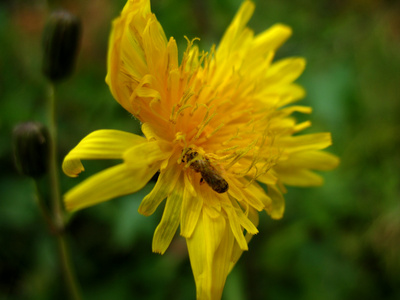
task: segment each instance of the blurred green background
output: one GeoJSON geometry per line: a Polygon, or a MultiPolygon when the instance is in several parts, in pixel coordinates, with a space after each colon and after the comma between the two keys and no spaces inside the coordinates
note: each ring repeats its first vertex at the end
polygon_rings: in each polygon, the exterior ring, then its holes
{"type": "MultiPolygon", "coordinates": [[[[250,299],[293,300],[400,299],[400,91],[400,1],[358,0],[341,1],[335,0],[258,0],[255,14],[249,25],[258,33],[278,21],[293,27],[294,35],[277,53],[277,57],[304,56],[308,62],[306,70],[298,82],[305,86],[308,94],[301,104],[313,106],[312,116],[298,116],[300,120],[308,118],[314,123],[308,132],[332,131],[334,145],[329,150],[342,158],[340,168],[324,174],[326,184],[318,188],[290,188],[286,198],[286,213],[281,221],[273,221],[263,213],[260,224],[260,233],[251,241],[249,248],[228,278],[223,299],[236,300],[250,299]]],[[[139,133],[139,124],[114,101],[105,83],[107,44],[111,20],[118,15],[126,1],[106,0],[78,1],[2,0],[0,4],[0,251],[0,299],[68,299],[58,261],[56,242],[43,221],[35,202],[33,182],[17,173],[14,167],[11,140],[12,129],[19,122],[34,120],[46,123],[46,83],[41,73],[41,32],[50,8],[63,7],[79,15],[83,23],[83,39],[75,74],[57,87],[59,130],[59,160],[86,135],[94,130],[108,128],[139,133]]],[[[138,215],[137,209],[142,198],[155,185],[153,180],[144,190],[82,211],[75,215],[69,224],[68,238],[74,265],[85,299],[195,299],[195,288],[184,240],[177,236],[164,256],[151,253],[151,237],[160,218],[161,208],[151,218],[138,215]]],[[[217,43],[240,5],[241,0],[152,0],[152,7],[167,34],[176,38],[182,50],[186,44],[184,36],[201,38],[200,45],[207,50],[212,43],[217,43]]],[[[63,192],[104,167],[110,166],[113,162],[90,162],[85,165],[87,171],[75,180],[61,175],[63,192]]]]}

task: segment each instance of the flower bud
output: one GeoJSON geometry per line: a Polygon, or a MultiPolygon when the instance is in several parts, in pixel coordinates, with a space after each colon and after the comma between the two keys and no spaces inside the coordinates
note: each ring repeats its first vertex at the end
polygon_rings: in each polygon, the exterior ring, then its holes
{"type": "Polygon", "coordinates": [[[59,10],[61,11],[56,11],[51,14],[44,29],[43,38],[43,71],[45,76],[51,81],[57,81],[66,78],[72,73],[75,63],[76,58],[78,53],[81,35],[81,22],[76,16],[66,11],[59,10]]]}
{"type": "Polygon", "coordinates": [[[48,166],[50,147],[50,140],[49,133],[46,127],[39,123],[35,122],[26,122],[18,125],[14,128],[13,135],[13,142],[15,159],[18,169],[25,175],[35,178],[39,178],[47,172],[48,166]]]}

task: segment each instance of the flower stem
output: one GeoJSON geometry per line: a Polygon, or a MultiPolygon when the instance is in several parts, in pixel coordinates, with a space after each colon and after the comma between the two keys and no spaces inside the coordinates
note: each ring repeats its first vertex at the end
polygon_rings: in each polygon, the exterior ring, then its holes
{"type": "Polygon", "coordinates": [[[61,201],[57,157],[57,129],[56,108],[55,89],[53,84],[49,82],[49,129],[51,140],[49,170],[50,179],[51,197],[55,231],[57,238],[59,249],[60,260],[65,278],[66,284],[70,292],[72,299],[79,300],[83,298],[81,298],[78,286],[71,263],[65,235],[65,224],[64,213],[61,201]]]}
{"type": "Polygon", "coordinates": [[[36,199],[37,205],[38,205],[43,218],[45,221],[51,233],[55,233],[56,231],[53,221],[50,214],[49,213],[48,209],[45,204],[44,201],[43,197],[40,191],[38,179],[34,179],[34,182],[36,194],[36,199]]]}
{"type": "Polygon", "coordinates": [[[50,83],[49,86],[49,130],[51,138],[50,158],[49,169],[50,175],[51,195],[53,211],[54,220],[57,231],[63,231],[64,223],[62,210],[61,205],[58,170],[57,165],[57,132],[56,109],[56,105],[55,96],[54,85],[50,83]]]}
{"type": "Polygon", "coordinates": [[[59,252],[61,261],[66,282],[66,283],[71,294],[72,299],[77,300],[81,300],[82,298],[79,290],[78,285],[72,266],[66,241],[65,236],[64,234],[60,234],[57,236],[59,248],[59,252]]]}

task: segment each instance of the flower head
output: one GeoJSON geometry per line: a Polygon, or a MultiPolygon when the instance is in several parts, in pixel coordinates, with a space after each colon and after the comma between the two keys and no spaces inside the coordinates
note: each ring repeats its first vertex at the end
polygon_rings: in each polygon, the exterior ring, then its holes
{"type": "Polygon", "coordinates": [[[320,185],[323,179],[312,170],[330,170],[339,163],[336,157],[320,150],[331,145],[330,133],[293,135],[310,126],[310,121],[298,124],[290,115],[294,112],[311,113],[310,107],[289,105],[305,96],[303,88],[293,82],[303,71],[305,63],[303,58],[291,58],[273,62],[274,52],[292,34],[289,27],[278,24],[256,36],[246,25],[255,8],[251,1],[244,2],[219,44],[208,52],[200,51],[194,40],[190,40],[181,62],[178,62],[178,50],[174,38],[167,39],[161,26],[150,9],[150,0],[129,0],[118,18],[114,22],[109,44],[107,84],[116,100],[128,111],[142,122],[143,137],[115,130],[100,130],[87,135],[66,157],[62,167],[67,175],[76,176],[83,170],[81,159],[122,159],[122,163],[91,177],[65,194],[66,208],[76,210],[122,195],[135,192],[143,187],[156,172],[160,172],[156,185],[140,204],[139,212],[150,216],[166,198],[166,204],[162,218],[154,233],[153,252],[165,253],[179,226],[181,235],[186,238],[191,263],[196,283],[198,299],[220,299],[227,275],[248,245],[249,240],[257,233],[258,212],[265,210],[274,220],[281,218],[284,211],[284,185],[309,186],[320,185]]]}

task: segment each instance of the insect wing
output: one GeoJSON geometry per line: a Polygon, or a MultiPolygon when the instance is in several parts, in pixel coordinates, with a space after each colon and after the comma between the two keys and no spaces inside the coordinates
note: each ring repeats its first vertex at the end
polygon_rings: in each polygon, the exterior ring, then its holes
{"type": "Polygon", "coordinates": [[[229,186],[225,179],[213,170],[209,170],[208,172],[203,172],[201,173],[203,178],[207,183],[215,192],[219,193],[223,193],[227,191],[229,187],[229,186]]]}

